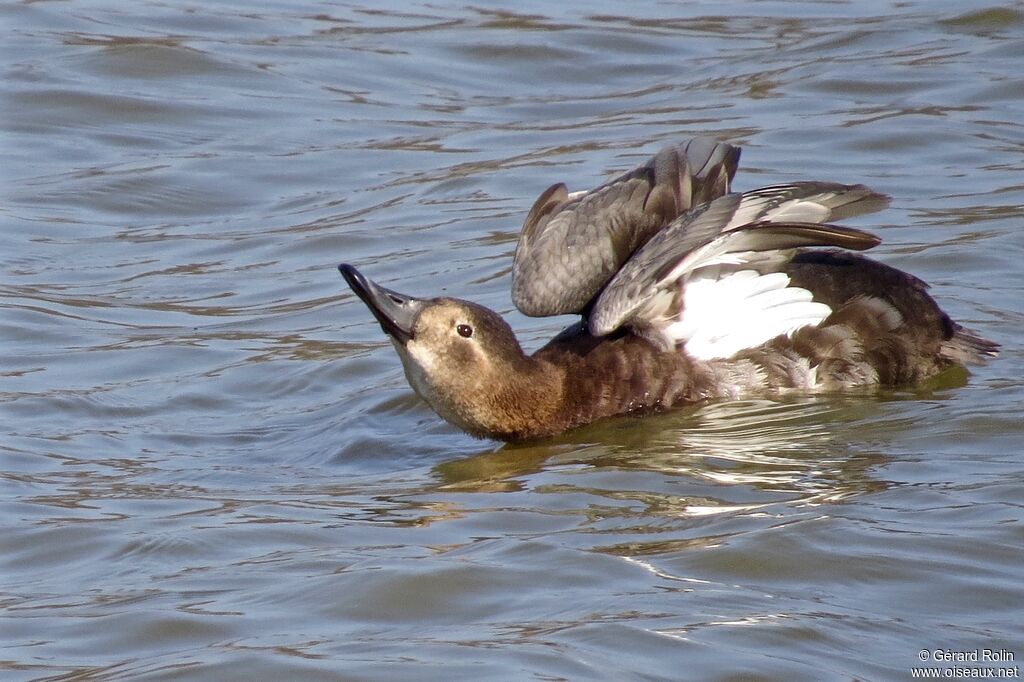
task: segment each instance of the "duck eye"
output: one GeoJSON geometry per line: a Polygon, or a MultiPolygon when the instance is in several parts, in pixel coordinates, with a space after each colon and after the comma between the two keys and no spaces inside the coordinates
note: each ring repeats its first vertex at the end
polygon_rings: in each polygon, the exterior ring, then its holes
{"type": "Polygon", "coordinates": [[[466,324],[459,324],[456,328],[459,335],[463,337],[468,338],[472,336],[473,330],[471,326],[466,324]]]}

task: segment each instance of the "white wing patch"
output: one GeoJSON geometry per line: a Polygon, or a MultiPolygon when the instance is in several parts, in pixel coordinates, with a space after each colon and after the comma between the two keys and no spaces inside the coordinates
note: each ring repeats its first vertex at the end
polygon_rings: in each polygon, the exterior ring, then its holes
{"type": "Polygon", "coordinates": [[[668,325],[662,332],[677,342],[682,342],[689,355],[702,360],[725,359],[742,350],[756,347],[782,334],[789,334],[804,326],[820,324],[832,311],[829,306],[812,300],[812,294],[805,289],[789,285],[791,279],[784,273],[761,274],[752,270],[742,270],[719,278],[714,268],[696,273],[685,285],[683,310],[678,320],[668,325]]]}
{"type": "Polygon", "coordinates": [[[809,198],[805,200],[786,202],[777,208],[770,211],[766,214],[766,218],[774,222],[801,222],[822,223],[829,219],[830,211],[828,207],[809,198]]]}
{"type": "Polygon", "coordinates": [[[772,197],[756,195],[750,197],[744,196],[734,215],[730,219],[727,225],[723,228],[723,232],[731,230],[760,220],[776,222],[803,222],[818,223],[826,221],[830,214],[829,208],[816,200],[820,195],[797,200],[793,199],[784,201],[778,206],[766,210],[765,206],[772,197]]]}

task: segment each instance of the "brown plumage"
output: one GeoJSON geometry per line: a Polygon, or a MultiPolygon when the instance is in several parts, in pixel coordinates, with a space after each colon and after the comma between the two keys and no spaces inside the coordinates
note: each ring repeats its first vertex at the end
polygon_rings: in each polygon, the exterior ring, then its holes
{"type": "Polygon", "coordinates": [[[562,185],[545,192],[528,217],[516,259],[514,300],[528,315],[551,309],[581,313],[585,317],[532,355],[527,355],[502,317],[479,305],[453,298],[417,299],[378,286],[349,265],[338,266],[353,291],[365,302],[397,349],[411,386],[445,419],[475,436],[514,441],[546,437],[608,416],[648,412],[709,399],[789,391],[834,391],[859,386],[901,386],[915,384],[956,364],[978,363],[996,354],[997,345],[957,325],[935,304],[924,283],[911,275],[846,250],[870,248],[879,242],[873,235],[825,222],[878,208],[885,198],[864,187],[802,182],[729,195],[728,188],[740,152],[729,145],[703,140],[667,149],[645,165],[589,193],[571,198],[562,185]],[[580,278],[568,277],[574,263],[562,252],[569,243],[582,260],[580,278]]]}

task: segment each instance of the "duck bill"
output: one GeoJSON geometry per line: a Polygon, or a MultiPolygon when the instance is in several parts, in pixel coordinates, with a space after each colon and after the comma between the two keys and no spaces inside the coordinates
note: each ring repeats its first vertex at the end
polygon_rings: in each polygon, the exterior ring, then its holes
{"type": "Polygon", "coordinates": [[[393,291],[378,285],[364,276],[354,267],[348,264],[340,264],[338,269],[354,293],[366,304],[385,332],[397,342],[403,345],[413,338],[414,323],[425,302],[420,299],[393,291]]]}

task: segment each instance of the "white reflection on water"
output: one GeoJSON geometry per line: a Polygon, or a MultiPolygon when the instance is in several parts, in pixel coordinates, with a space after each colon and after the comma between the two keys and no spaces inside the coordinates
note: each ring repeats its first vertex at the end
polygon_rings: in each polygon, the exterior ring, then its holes
{"type": "MultiPolygon", "coordinates": [[[[648,513],[668,513],[695,516],[762,509],[777,503],[783,497],[793,503],[812,505],[838,501],[862,491],[882,489],[884,483],[868,475],[868,469],[884,460],[846,449],[835,431],[852,418],[841,400],[809,398],[782,402],[764,399],[710,404],[643,418],[624,418],[596,424],[542,444],[512,446],[446,462],[437,468],[444,490],[520,490],[523,478],[539,472],[591,485],[587,471],[609,468],[637,472],[657,472],[677,477],[687,494],[674,495],[667,491],[606,490],[602,493],[614,499],[644,499],[648,513]],[[768,493],[764,502],[744,503],[729,500],[728,486],[739,486],[768,493]]],[[[564,492],[565,481],[554,488],[564,492]]]]}

